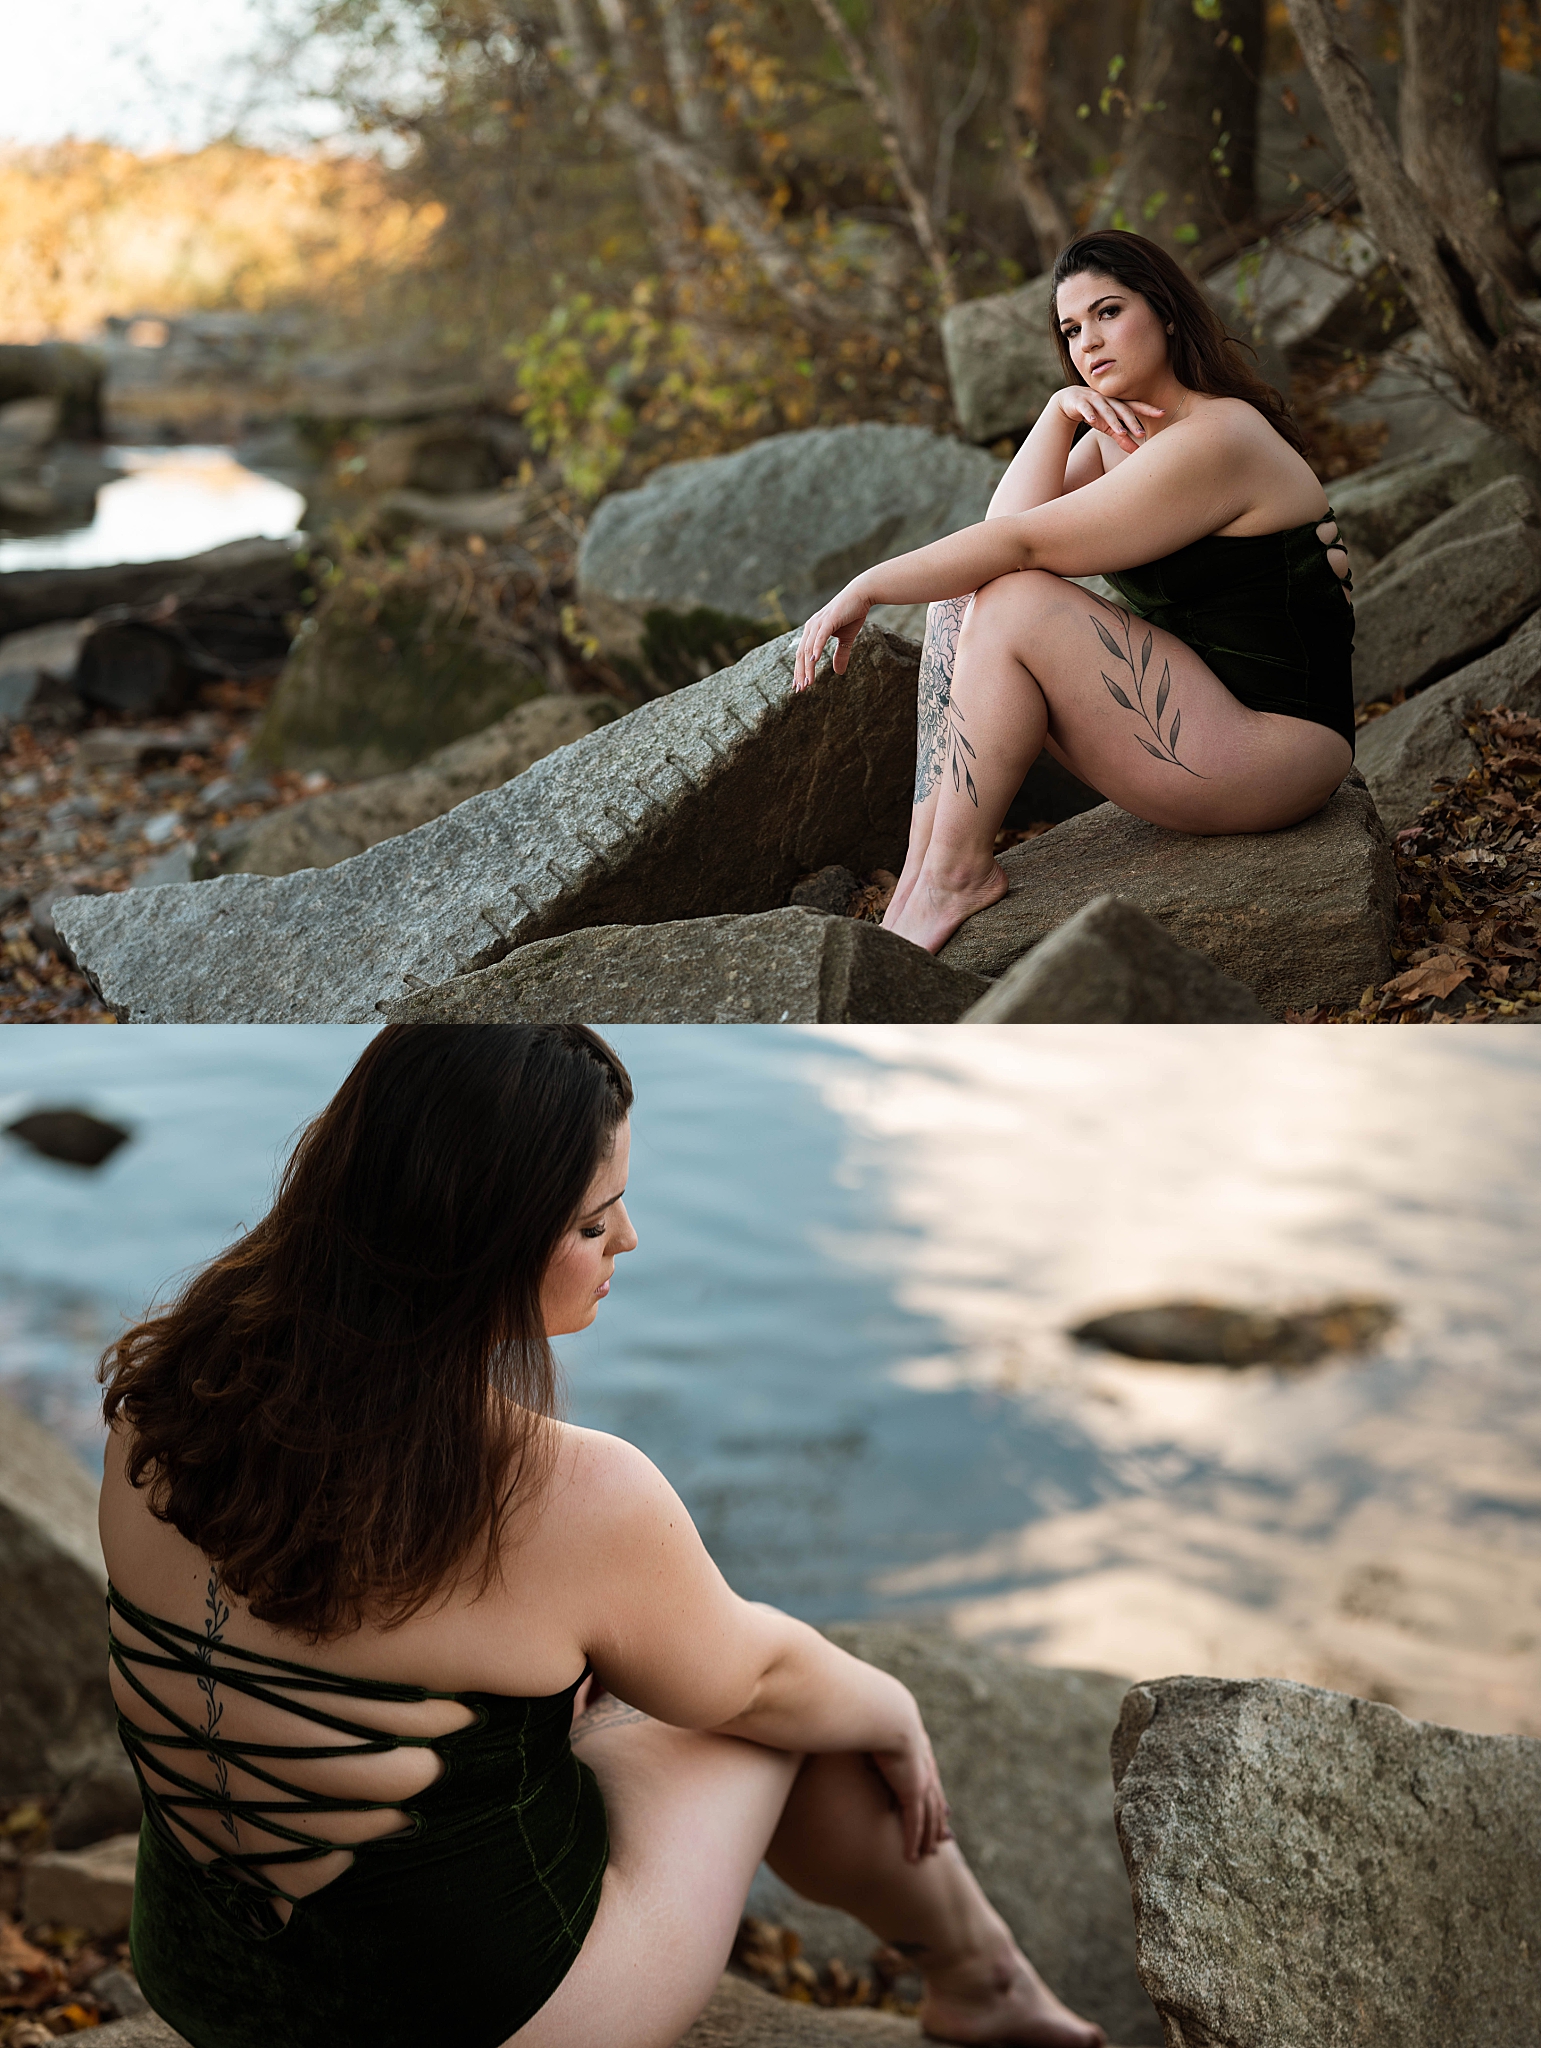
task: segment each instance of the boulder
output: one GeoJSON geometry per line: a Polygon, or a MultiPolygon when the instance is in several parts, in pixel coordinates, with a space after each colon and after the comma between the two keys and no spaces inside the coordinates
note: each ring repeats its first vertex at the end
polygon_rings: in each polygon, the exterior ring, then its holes
{"type": "Polygon", "coordinates": [[[373,434],[349,465],[352,482],[368,491],[401,491],[454,501],[480,493],[495,493],[502,479],[517,472],[521,459],[530,453],[529,436],[511,420],[473,415],[442,417],[373,434]]]}
{"type": "Polygon", "coordinates": [[[706,917],[660,924],[590,928],[520,947],[489,968],[380,1006],[392,1020],[479,1023],[515,1021],[613,1023],[952,1023],[988,988],[983,977],[944,966],[921,948],[870,923],[796,906],[745,916],[706,917]]]}
{"type": "Polygon", "coordinates": [[[385,492],[369,509],[366,523],[371,531],[389,537],[424,531],[459,538],[475,535],[498,541],[510,540],[529,522],[526,495],[515,490],[490,490],[451,496],[436,496],[425,490],[402,488],[385,492]]]}
{"type": "Polygon", "coordinates": [[[104,1571],[97,1532],[97,1487],[69,1451],[28,1415],[0,1394],[0,1727],[0,1795],[56,1792],[115,1740],[115,1716],[107,1681],[104,1571]]]}
{"type": "Polygon", "coordinates": [[[304,621],[253,743],[253,759],[270,767],[323,772],[343,782],[409,769],[448,743],[483,730],[511,710],[547,692],[547,674],[523,644],[492,641],[482,623],[467,614],[457,587],[428,564],[415,571],[410,563],[386,573],[367,565],[345,575],[304,621]]]}
{"type": "Polygon", "coordinates": [[[102,567],[17,570],[0,573],[0,634],[9,635],[32,626],[86,617],[109,606],[151,604],[169,596],[214,610],[262,605],[282,611],[299,605],[303,574],[293,544],[281,540],[251,539],[232,542],[196,556],[164,562],[116,564],[102,567]]]}
{"type": "Polygon", "coordinates": [[[1036,1668],[1007,1660],[984,1646],[962,1642],[947,1632],[886,1621],[833,1626],[825,1632],[842,1647],[898,1677],[915,1694],[934,1745],[960,1845],[988,1894],[1044,1977],[1062,1998],[1129,2048],[1161,2042],[1161,2030],[1136,1977],[1129,1888],[1115,1842],[1106,1747],[1117,1721],[1125,1682],[1103,1673],[1036,1668]]]}
{"type": "Polygon", "coordinates": [[[332,869],[277,878],[233,874],[187,888],[138,891],[60,906],[61,929],[113,1004],[134,1021],[375,1021],[377,1001],[495,963],[516,946],[594,925],[641,924],[781,908],[798,878],[837,862],[860,874],[899,867],[910,824],[918,657],[914,646],[869,625],[861,633],[845,678],[797,695],[790,688],[796,636],[787,634],[712,679],[656,700],[541,760],[512,781],[332,869]]]}
{"type": "Polygon", "coordinates": [[[1220,970],[1203,954],[1177,944],[1159,924],[1129,903],[1110,893],[1092,900],[1020,960],[963,1015],[963,1023],[1262,1023],[1267,1021],[1250,990],[1220,970]]]}
{"type": "Polygon", "coordinates": [[[1520,476],[1541,487],[1541,463],[1515,444],[1468,424],[1467,429],[1439,445],[1376,465],[1333,484],[1329,495],[1357,567],[1362,568],[1382,557],[1442,513],[1502,477],[1520,476]]]}
{"type": "Polygon", "coordinates": [[[1372,240],[1359,227],[1348,228],[1314,218],[1302,229],[1246,251],[1206,277],[1204,286],[1235,333],[1264,336],[1277,350],[1287,351],[1309,341],[1335,349],[1384,348],[1386,339],[1384,301],[1407,304],[1372,240]]]}
{"type": "Polygon", "coordinates": [[[326,868],[446,813],[469,796],[498,787],[550,753],[624,714],[621,705],[602,697],[543,696],[519,706],[489,728],[439,750],[415,768],[331,792],[217,829],[199,843],[190,872],[164,879],[205,879],[214,874],[239,873],[280,876],[308,868],[326,868]]]}
{"type": "Polygon", "coordinates": [[[116,1836],[137,1834],[142,1816],[142,1803],[137,1776],[121,1743],[114,1739],[72,1777],[50,1818],[51,1847],[60,1850],[78,1850],[116,1836]]]}
{"type": "Polygon", "coordinates": [[[1479,1735],[1408,1720],[1390,1706],[1285,1681],[1171,1677],[1135,1687],[1127,1697],[1113,1745],[1117,1830],[1132,1884],[1141,1979],[1164,2018],[1167,2043],[1310,2048],[1507,2048],[1541,2038],[1541,1975],[1534,1952],[1541,1915],[1541,1740],[1479,1735]]]}
{"type": "MultiPolygon", "coordinates": [[[[648,639],[667,642],[670,626],[707,609],[726,626],[768,634],[805,620],[862,569],[983,519],[1004,466],[984,452],[917,427],[864,424],[770,436],[733,454],[661,467],[640,489],[610,495],[595,510],[579,552],[579,596],[589,628],[612,654],[658,666],[648,639]]],[[[877,607],[870,622],[921,637],[925,606],[877,607]]]]}
{"type": "Polygon", "coordinates": [[[137,1831],[108,1838],[83,1849],[46,1851],[31,1858],[23,1872],[22,1915],[26,1924],[72,1927],[98,1938],[119,1939],[127,1934],[131,1915],[139,1836],[137,1831]]]}
{"type": "Polygon", "coordinates": [[[1355,604],[1354,697],[1360,705],[1383,701],[1398,690],[1412,692],[1459,667],[1504,636],[1541,605],[1541,529],[1514,520],[1507,525],[1431,548],[1380,580],[1355,604]]]}
{"type": "Polygon", "coordinates": [[[81,646],[92,630],[87,622],[74,620],[34,627],[7,635],[0,643],[0,730],[13,723],[70,723],[82,718],[85,710],[74,687],[81,646]]]}
{"type": "Polygon", "coordinates": [[[1360,603],[1380,584],[1408,564],[1450,543],[1492,533],[1515,523],[1541,530],[1541,500],[1533,483],[1523,476],[1511,475],[1494,480],[1420,528],[1356,578],[1354,598],[1360,603]]]}
{"type": "Polygon", "coordinates": [[[1031,427],[1049,398],[1068,381],[1053,335],[1053,300],[1050,275],[1047,271],[1018,290],[967,300],[946,311],[940,327],[955,413],[968,440],[986,444],[1031,427]]]}
{"type": "Polygon", "coordinates": [[[188,2048],[188,2044],[154,2013],[148,2012],[115,2020],[95,2030],[94,2048],[188,2048]]]}
{"type": "MultiPolygon", "coordinates": [[[[1192,836],[1153,827],[1108,802],[1000,855],[1011,886],[1006,897],[966,921],[937,957],[995,979],[1092,899],[1112,893],[1147,913],[1180,944],[1207,954],[1218,968],[1252,990],[1265,1012],[1277,1020],[1286,1009],[1356,1001],[1364,988],[1388,978],[1396,893],[1391,850],[1363,779],[1353,772],[1320,812],[1288,830],[1256,835],[1192,836]]],[[[66,916],[101,915],[94,907],[70,905],[66,916]]]]}
{"type": "Polygon", "coordinates": [[[99,442],[104,439],[102,411],[103,360],[97,352],[74,343],[55,341],[36,344],[0,344],[0,405],[37,397],[55,400],[58,408],[57,430],[68,439],[99,442]]]}
{"type": "Polygon", "coordinates": [[[1433,797],[1436,778],[1462,779],[1479,760],[1477,750],[1464,728],[1475,711],[1503,706],[1523,716],[1541,717],[1541,614],[1532,615],[1504,645],[1372,721],[1357,736],[1356,760],[1388,832],[1395,833],[1411,822],[1433,797]]]}

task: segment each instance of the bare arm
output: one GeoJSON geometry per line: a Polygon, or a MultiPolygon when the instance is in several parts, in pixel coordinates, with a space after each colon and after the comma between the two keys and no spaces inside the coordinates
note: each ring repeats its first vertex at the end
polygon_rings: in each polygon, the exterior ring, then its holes
{"type": "Polygon", "coordinates": [[[1146,438],[1140,415],[1160,417],[1160,409],[1104,399],[1081,386],[1061,391],[1046,405],[994,492],[986,517],[992,518],[1033,509],[1082,487],[1103,475],[1100,436],[1112,441],[1125,453],[1132,453],[1146,438]],[[1096,430],[1075,442],[1077,427],[1084,422],[1096,430]]]}
{"type": "Polygon", "coordinates": [[[945,1806],[919,1711],[905,1686],[838,1649],[807,1625],[768,1607],[744,1601],[727,1586],[675,1492],[642,1454],[620,1440],[578,1431],[578,1460],[562,1513],[566,1588],[584,1648],[606,1689],[649,1715],[676,1726],[716,1730],[796,1752],[869,1752],[887,1778],[904,1812],[907,1854],[927,1854],[945,1835],[945,1806]]]}

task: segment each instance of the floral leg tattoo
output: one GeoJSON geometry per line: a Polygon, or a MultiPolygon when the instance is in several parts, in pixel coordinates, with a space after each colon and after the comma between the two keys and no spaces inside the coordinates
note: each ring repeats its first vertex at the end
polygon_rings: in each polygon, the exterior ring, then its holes
{"type": "Polygon", "coordinates": [[[965,791],[977,809],[978,793],[968,764],[978,756],[963,730],[964,714],[952,701],[951,690],[960,627],[970,598],[966,596],[933,603],[929,608],[919,676],[917,763],[914,802],[920,805],[949,768],[954,790],[965,791]]]}
{"type": "MultiPolygon", "coordinates": [[[[217,1679],[212,1662],[212,1651],[221,1644],[222,1632],[230,1617],[230,1608],[220,1597],[217,1573],[211,1570],[206,1591],[206,1608],[208,1613],[203,1641],[196,1645],[195,1655],[203,1670],[196,1683],[205,1700],[206,1716],[206,1734],[212,1738],[217,1736],[225,1705],[216,1697],[217,1679]]],[[[229,1802],[229,1765],[216,1754],[213,1760],[217,1792],[221,1801],[229,1802]]],[[[237,1830],[227,1804],[219,1817],[226,1832],[235,1838],[237,1830]]]]}
{"type": "Polygon", "coordinates": [[[1137,665],[1133,646],[1131,613],[1094,596],[1094,601],[1117,622],[1123,644],[1095,613],[1090,616],[1106,652],[1126,670],[1135,695],[1133,700],[1113,677],[1103,671],[1102,678],[1115,701],[1124,709],[1138,712],[1154,739],[1135,733],[1136,740],[1153,758],[1178,767],[1198,779],[1207,779],[1178,759],[1177,745],[1181,728],[1181,709],[1174,709],[1165,735],[1160,728],[1171,691],[1170,663],[1164,661],[1154,700],[1154,718],[1143,695],[1154,644],[1152,631],[1146,630],[1137,665]]]}

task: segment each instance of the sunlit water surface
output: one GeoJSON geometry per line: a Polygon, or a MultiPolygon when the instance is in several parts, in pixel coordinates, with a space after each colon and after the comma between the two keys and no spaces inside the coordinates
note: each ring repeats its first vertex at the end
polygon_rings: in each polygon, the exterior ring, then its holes
{"type": "Polygon", "coordinates": [[[294,532],[304,514],[304,498],[289,486],[243,467],[224,446],[108,447],[104,459],[126,472],[98,492],[94,521],[88,526],[56,534],[0,540],[0,572],[41,568],[81,568],[124,563],[181,559],[236,540],[255,537],[285,538],[294,532]]]}
{"type": "MultiPolygon", "coordinates": [[[[811,1617],[926,1610],[1041,1660],[1137,1674],[1273,1672],[1369,1694],[1462,1726],[1541,1733],[1541,1181],[1541,1041],[1519,1031],[1339,1032],[1274,1029],[931,1030],[894,1027],[839,1031],[626,1028],[613,1033],[639,1084],[630,1206],[642,1238],[592,1332],[562,1342],[575,1418],[635,1439],[676,1482],[734,1584],[811,1617]],[[1388,1297],[1401,1320],[1376,1354],[1293,1373],[1143,1366],[1081,1351],[1065,1328],[1107,1307],[1185,1293],[1287,1305],[1337,1291],[1388,1297]]],[[[0,1143],[0,1380],[94,1459],[93,1358],[121,1322],[261,1211],[286,1144],[346,1071],[368,1032],[340,1027],[63,1031],[43,1027],[0,1034],[0,1123],[45,1100],[81,1102],[134,1124],[135,1141],[90,1176],[0,1143]]]]}

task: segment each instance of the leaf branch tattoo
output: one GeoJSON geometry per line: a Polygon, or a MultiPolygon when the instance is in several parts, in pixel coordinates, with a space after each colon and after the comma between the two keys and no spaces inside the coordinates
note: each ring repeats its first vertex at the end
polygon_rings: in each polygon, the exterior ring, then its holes
{"type": "MultiPolygon", "coordinates": [[[[217,1737],[224,1710],[224,1702],[217,1699],[217,1678],[212,1661],[212,1651],[220,1645],[223,1630],[230,1617],[230,1608],[220,1597],[216,1572],[211,1570],[206,1591],[207,1618],[204,1625],[204,1639],[195,1646],[195,1655],[203,1670],[195,1681],[206,1702],[206,1736],[217,1737]]],[[[229,1776],[227,1763],[215,1753],[212,1757],[217,1792],[225,1807],[221,1814],[222,1825],[233,1838],[237,1836],[237,1830],[229,1809],[229,1776]]]]}
{"type": "Polygon", "coordinates": [[[1139,713],[1155,742],[1136,732],[1137,742],[1155,759],[1177,766],[1197,779],[1206,779],[1179,759],[1176,749],[1181,728],[1181,710],[1174,709],[1165,736],[1160,728],[1172,688],[1169,663],[1165,659],[1155,694],[1153,718],[1143,694],[1154,647],[1153,631],[1146,629],[1137,666],[1133,647],[1131,613],[1094,595],[1094,602],[1119,622],[1123,646],[1096,614],[1089,615],[1106,652],[1127,670],[1134,693],[1133,700],[1113,677],[1102,671],[1103,681],[1119,707],[1139,713]]]}
{"type": "Polygon", "coordinates": [[[977,809],[979,795],[968,764],[978,756],[963,729],[964,713],[952,702],[951,689],[961,623],[969,601],[966,596],[933,603],[929,608],[920,668],[918,699],[917,763],[914,802],[923,803],[933,788],[949,770],[955,791],[965,792],[977,809]]]}

